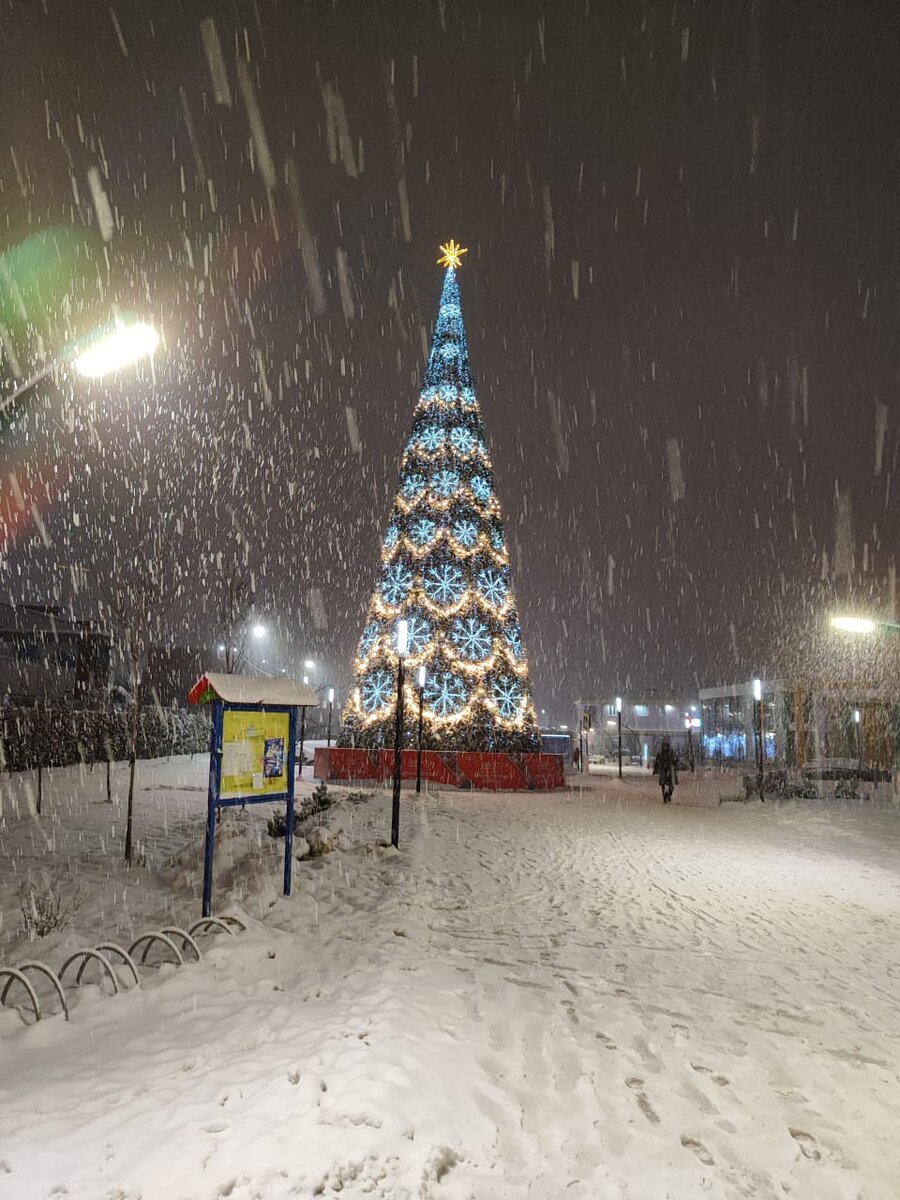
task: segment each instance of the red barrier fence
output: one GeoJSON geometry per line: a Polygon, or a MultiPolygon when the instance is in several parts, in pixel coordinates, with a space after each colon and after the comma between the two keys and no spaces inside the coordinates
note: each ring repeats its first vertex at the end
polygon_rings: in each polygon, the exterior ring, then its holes
{"type": "MultiPolygon", "coordinates": [[[[422,779],[439,785],[464,789],[506,791],[529,790],[549,790],[564,786],[564,760],[562,755],[440,751],[425,750],[422,754],[422,779]]],[[[391,781],[395,754],[392,750],[316,747],[313,777],[331,782],[374,780],[391,781]]],[[[416,779],[416,750],[402,750],[401,770],[403,779],[416,779]]]]}

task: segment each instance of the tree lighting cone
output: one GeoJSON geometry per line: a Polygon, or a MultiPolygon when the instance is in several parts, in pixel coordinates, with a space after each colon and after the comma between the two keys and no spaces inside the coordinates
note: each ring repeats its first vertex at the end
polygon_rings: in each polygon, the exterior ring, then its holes
{"type": "MultiPolygon", "coordinates": [[[[421,664],[428,669],[422,697],[426,741],[430,749],[537,752],[540,742],[518,612],[511,585],[509,559],[494,474],[469,361],[457,274],[464,249],[448,242],[441,262],[446,268],[432,346],[401,467],[399,487],[382,544],[382,564],[355,659],[356,686],[345,709],[341,743],[367,747],[393,745],[398,657],[395,636],[398,618],[406,618],[409,688],[421,664]]],[[[409,692],[407,712],[418,697],[409,692]]]]}

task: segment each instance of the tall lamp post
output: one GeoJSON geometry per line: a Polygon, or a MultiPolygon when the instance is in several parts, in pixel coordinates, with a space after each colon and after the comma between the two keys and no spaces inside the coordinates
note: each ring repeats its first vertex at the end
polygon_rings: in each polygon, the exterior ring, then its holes
{"type": "Polygon", "coordinates": [[[753,695],[755,708],[755,724],[757,744],[757,784],[760,801],[764,803],[764,765],[765,753],[763,703],[762,698],[762,682],[760,678],[755,678],[752,682],[753,695]]]}
{"type": "Polygon", "coordinates": [[[402,618],[397,621],[396,640],[398,660],[394,749],[391,845],[398,849],[399,841],[400,798],[402,777],[402,752],[404,709],[404,660],[408,647],[408,621],[402,618]]]}
{"type": "Polygon", "coordinates": [[[418,714],[417,759],[416,776],[416,792],[421,794],[422,764],[423,738],[423,713],[424,691],[426,679],[426,668],[424,664],[419,667],[417,674],[418,714]]]}
{"type": "Polygon", "coordinates": [[[623,779],[622,760],[622,698],[618,695],[615,701],[617,717],[618,743],[618,778],[623,779]]]}
{"type": "Polygon", "coordinates": [[[335,691],[334,687],[330,687],[327,692],[328,708],[327,731],[327,745],[330,749],[332,734],[332,724],[333,710],[335,695],[335,691]]]}
{"type": "Polygon", "coordinates": [[[861,722],[861,709],[854,709],[853,720],[855,725],[856,735],[858,766],[857,768],[858,778],[861,778],[863,769],[863,746],[861,722]]]}

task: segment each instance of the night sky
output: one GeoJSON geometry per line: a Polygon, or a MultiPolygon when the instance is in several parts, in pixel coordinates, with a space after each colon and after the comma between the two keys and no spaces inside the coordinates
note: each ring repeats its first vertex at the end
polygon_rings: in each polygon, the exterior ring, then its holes
{"type": "Polygon", "coordinates": [[[285,666],[312,655],[334,683],[346,688],[442,286],[437,244],[453,236],[470,248],[460,278],[469,345],[491,446],[538,707],[565,721],[576,698],[727,682],[779,666],[778,648],[820,617],[831,591],[883,596],[889,564],[900,555],[898,292],[900,273],[900,21],[893,3],[609,2],[313,3],[271,0],[5,0],[0,6],[2,141],[0,152],[0,251],[49,226],[88,227],[99,248],[96,283],[76,296],[76,309],[121,305],[157,321],[166,338],[152,371],[91,387],[63,379],[46,389],[6,436],[3,470],[43,477],[50,492],[39,523],[2,564],[4,598],[66,602],[87,616],[118,575],[160,549],[180,591],[160,630],[191,644],[214,644],[218,575],[246,555],[262,612],[281,632],[285,666]],[[89,183],[92,167],[110,207],[105,221],[89,183]]]}

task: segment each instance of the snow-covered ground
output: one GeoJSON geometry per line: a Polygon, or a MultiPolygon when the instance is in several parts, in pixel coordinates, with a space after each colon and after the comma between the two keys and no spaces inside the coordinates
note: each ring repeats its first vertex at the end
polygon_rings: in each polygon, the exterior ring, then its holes
{"type": "MultiPolygon", "coordinates": [[[[279,898],[282,844],[265,836],[265,808],[228,816],[219,849],[217,909],[236,903],[249,920],[247,933],[210,940],[201,963],[158,970],[138,989],[112,997],[81,988],[69,1026],[56,1017],[26,1029],[15,1012],[0,1013],[0,1196],[5,1200],[281,1200],[318,1195],[445,1200],[531,1197],[648,1200],[748,1197],[811,1200],[894,1200],[900,1176],[900,944],[900,814],[889,808],[717,803],[736,787],[717,778],[687,780],[664,809],[652,779],[582,777],[583,787],[564,794],[404,794],[399,857],[376,846],[389,830],[389,796],[338,805],[324,819],[343,830],[344,849],[296,867],[294,897],[279,898]]],[[[37,956],[59,966],[66,948],[197,915],[206,763],[142,764],[137,827],[148,865],[120,865],[122,812],[103,803],[101,774],[58,772],[39,821],[27,814],[27,798],[4,780],[1,859],[5,961],[37,956]],[[38,865],[67,868],[86,892],[73,930],[30,945],[14,936],[16,880],[38,865]]]]}

